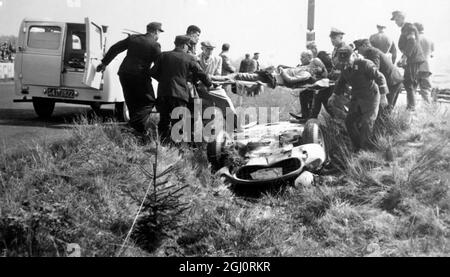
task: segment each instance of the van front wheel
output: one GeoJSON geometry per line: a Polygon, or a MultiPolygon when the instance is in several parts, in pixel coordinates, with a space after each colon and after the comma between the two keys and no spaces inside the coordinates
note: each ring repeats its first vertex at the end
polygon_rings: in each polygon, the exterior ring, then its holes
{"type": "Polygon", "coordinates": [[[33,106],[35,111],[37,115],[41,118],[47,119],[50,118],[54,110],[55,106],[55,101],[51,100],[52,99],[37,98],[33,98],[33,106]]]}

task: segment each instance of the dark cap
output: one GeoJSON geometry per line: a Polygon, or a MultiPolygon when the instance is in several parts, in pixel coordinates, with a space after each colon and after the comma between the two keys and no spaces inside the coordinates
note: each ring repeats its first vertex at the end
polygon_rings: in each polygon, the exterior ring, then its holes
{"type": "Polygon", "coordinates": [[[196,33],[195,32],[201,33],[201,30],[198,26],[194,25],[190,25],[187,29],[186,34],[196,33]]]}
{"type": "Polygon", "coordinates": [[[355,40],[354,43],[355,47],[358,48],[364,46],[368,46],[370,45],[370,41],[367,39],[358,39],[360,40],[355,40]]]}
{"type": "Polygon", "coordinates": [[[399,10],[392,12],[392,16],[391,20],[393,21],[394,20],[399,16],[401,16],[405,17],[405,14],[401,11],[397,11],[399,10]]]}
{"type": "Polygon", "coordinates": [[[336,28],[332,28],[330,32],[330,37],[334,37],[338,35],[344,35],[346,34],[342,31],[336,28]]]}
{"type": "Polygon", "coordinates": [[[259,52],[255,52],[254,55],[259,55],[260,53],[259,52]]]}
{"type": "Polygon", "coordinates": [[[190,44],[191,40],[192,39],[188,36],[182,35],[178,36],[176,36],[175,41],[176,42],[174,42],[176,46],[185,44],[188,45],[190,44]]]}
{"type": "Polygon", "coordinates": [[[378,23],[377,28],[384,29],[387,27],[385,25],[381,25],[379,24],[378,23]]]}
{"type": "Polygon", "coordinates": [[[353,50],[350,46],[346,45],[338,49],[337,52],[336,51],[339,60],[348,60],[348,58],[352,55],[353,51],[353,50]]]}
{"type": "Polygon", "coordinates": [[[159,30],[160,32],[164,32],[164,30],[162,28],[162,23],[156,22],[152,22],[147,25],[147,31],[154,31],[159,30]]]}
{"type": "Polygon", "coordinates": [[[230,44],[228,43],[224,43],[222,46],[222,50],[224,51],[228,51],[230,48],[230,44]]]}
{"type": "Polygon", "coordinates": [[[204,48],[213,49],[217,47],[209,41],[205,41],[201,43],[201,46],[206,47],[204,48]]]}

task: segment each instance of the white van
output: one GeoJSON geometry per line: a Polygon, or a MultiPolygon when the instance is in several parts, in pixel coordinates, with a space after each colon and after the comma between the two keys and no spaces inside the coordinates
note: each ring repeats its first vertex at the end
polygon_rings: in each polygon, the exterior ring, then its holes
{"type": "Polygon", "coordinates": [[[17,53],[14,66],[15,74],[15,93],[19,98],[13,102],[32,102],[36,113],[40,117],[47,118],[51,116],[56,102],[89,105],[94,109],[99,109],[102,104],[115,104],[116,115],[121,119],[128,120],[128,112],[124,102],[124,98],[117,72],[119,60],[113,61],[104,73],[96,73],[96,67],[100,64],[105,52],[107,27],[99,25],[86,18],[84,23],[73,23],[26,19],[22,22],[18,36],[17,53]]]}

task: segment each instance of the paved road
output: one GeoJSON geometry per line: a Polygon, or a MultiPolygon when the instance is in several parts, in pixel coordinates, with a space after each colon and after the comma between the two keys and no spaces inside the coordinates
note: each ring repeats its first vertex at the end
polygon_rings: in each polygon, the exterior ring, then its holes
{"type": "MultiPolygon", "coordinates": [[[[43,120],[38,118],[34,111],[32,103],[13,103],[14,95],[14,83],[0,81],[0,151],[9,151],[17,148],[30,147],[38,141],[50,141],[67,136],[67,129],[73,127],[73,123],[79,116],[92,114],[90,107],[81,105],[74,105],[57,103],[52,118],[48,120],[43,120]]],[[[112,115],[113,110],[111,105],[102,106],[102,114],[107,116],[112,115]]]]}

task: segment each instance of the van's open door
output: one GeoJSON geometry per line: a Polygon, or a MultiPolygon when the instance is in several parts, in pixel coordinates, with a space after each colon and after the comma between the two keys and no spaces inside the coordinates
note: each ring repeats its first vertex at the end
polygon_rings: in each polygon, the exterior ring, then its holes
{"type": "Polygon", "coordinates": [[[84,84],[95,89],[100,89],[102,77],[102,73],[97,73],[96,70],[97,66],[101,63],[101,59],[103,58],[103,31],[101,25],[96,24],[88,19],[90,18],[85,18],[86,32],[86,56],[85,71],[83,81],[84,84]]]}

